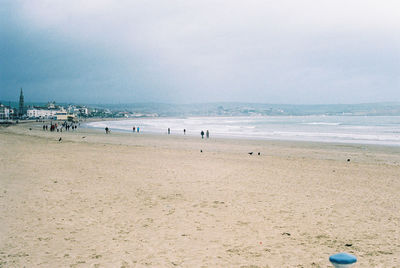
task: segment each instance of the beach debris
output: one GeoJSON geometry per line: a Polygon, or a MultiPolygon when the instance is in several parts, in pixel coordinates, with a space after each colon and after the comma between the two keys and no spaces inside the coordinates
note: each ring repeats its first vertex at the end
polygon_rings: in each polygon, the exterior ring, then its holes
{"type": "Polygon", "coordinates": [[[61,136],[58,141],[61,142],[62,140],[61,136]]]}
{"type": "Polygon", "coordinates": [[[346,253],[339,253],[337,254],[332,255],[329,257],[329,261],[336,267],[349,267],[356,262],[357,262],[357,260],[356,256],[346,253]]]}
{"type": "Polygon", "coordinates": [[[85,136],[82,137],[83,139],[87,137],[85,136]]]}
{"type": "Polygon", "coordinates": [[[287,232],[283,232],[282,235],[292,236],[291,235],[291,234],[287,232]]]}
{"type": "Polygon", "coordinates": [[[32,128],[29,128],[29,130],[32,130],[32,128]]]}
{"type": "Polygon", "coordinates": [[[346,243],[345,246],[347,247],[351,247],[352,245],[352,243],[346,243]]]}
{"type": "Polygon", "coordinates": [[[259,151],[258,153],[259,157],[261,154],[259,151]]]}
{"type": "Polygon", "coordinates": [[[204,151],[200,150],[201,153],[204,151]]]}
{"type": "Polygon", "coordinates": [[[247,153],[250,155],[251,155],[254,153],[252,152],[247,153]]]}
{"type": "Polygon", "coordinates": [[[350,159],[347,159],[347,162],[350,162],[350,159]]]}

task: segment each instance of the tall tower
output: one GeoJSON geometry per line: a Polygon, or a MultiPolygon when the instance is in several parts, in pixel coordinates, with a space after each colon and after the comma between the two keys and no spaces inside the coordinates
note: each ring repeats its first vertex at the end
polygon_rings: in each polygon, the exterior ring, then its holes
{"type": "Polygon", "coordinates": [[[20,118],[25,114],[24,107],[24,98],[22,89],[21,87],[20,96],[19,102],[18,117],[20,118]]]}

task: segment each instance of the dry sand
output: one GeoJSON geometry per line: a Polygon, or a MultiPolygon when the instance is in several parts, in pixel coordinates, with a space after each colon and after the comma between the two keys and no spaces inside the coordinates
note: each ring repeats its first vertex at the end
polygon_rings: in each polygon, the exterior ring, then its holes
{"type": "Polygon", "coordinates": [[[42,131],[38,122],[0,129],[0,267],[294,267],[331,267],[328,261],[329,255],[343,251],[355,254],[360,259],[355,267],[400,267],[400,147],[383,147],[375,146],[218,139],[202,140],[198,138],[178,136],[161,136],[127,133],[114,133],[107,135],[99,131],[79,128],[77,132],[50,133],[42,131]]]}

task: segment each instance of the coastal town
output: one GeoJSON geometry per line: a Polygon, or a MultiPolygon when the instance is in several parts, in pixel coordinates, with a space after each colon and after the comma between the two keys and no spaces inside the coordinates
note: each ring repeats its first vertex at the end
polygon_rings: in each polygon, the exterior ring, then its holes
{"type": "Polygon", "coordinates": [[[94,117],[105,118],[127,118],[131,117],[154,116],[154,114],[145,114],[126,111],[116,111],[105,108],[89,107],[85,105],[67,104],[64,105],[58,104],[54,101],[50,101],[46,104],[38,105],[26,105],[23,91],[21,87],[20,92],[20,96],[17,105],[5,104],[0,102],[0,123],[7,124],[20,121],[18,120],[55,120],[73,122],[81,121],[85,119],[94,117]]]}

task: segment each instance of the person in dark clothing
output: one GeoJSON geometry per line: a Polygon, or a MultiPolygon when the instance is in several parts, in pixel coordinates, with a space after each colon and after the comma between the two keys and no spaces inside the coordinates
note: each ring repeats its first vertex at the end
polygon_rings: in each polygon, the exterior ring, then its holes
{"type": "Polygon", "coordinates": [[[202,140],[204,137],[204,131],[202,129],[201,134],[202,140]]]}

